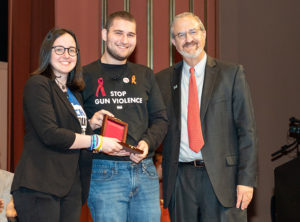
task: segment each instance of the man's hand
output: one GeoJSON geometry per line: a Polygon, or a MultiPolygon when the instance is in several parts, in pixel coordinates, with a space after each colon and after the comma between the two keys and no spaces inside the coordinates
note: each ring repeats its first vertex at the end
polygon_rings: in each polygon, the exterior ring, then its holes
{"type": "Polygon", "coordinates": [[[7,206],[6,213],[6,217],[9,218],[15,218],[17,215],[16,209],[14,208],[14,204],[13,199],[11,199],[8,204],[7,206]]]}
{"type": "Polygon", "coordinates": [[[142,140],[138,143],[137,148],[144,151],[143,152],[142,154],[135,154],[131,153],[130,158],[130,159],[136,163],[138,163],[147,156],[149,149],[149,147],[147,143],[143,140],[142,140]]]}
{"type": "Polygon", "coordinates": [[[246,186],[242,185],[237,185],[237,199],[236,208],[241,208],[243,210],[247,208],[252,199],[253,195],[253,187],[246,186]]]}
{"type": "Polygon", "coordinates": [[[89,120],[90,125],[92,129],[93,130],[94,130],[98,128],[102,127],[104,116],[106,114],[110,116],[114,117],[114,115],[108,111],[103,109],[99,111],[94,113],[93,117],[89,120]]]}

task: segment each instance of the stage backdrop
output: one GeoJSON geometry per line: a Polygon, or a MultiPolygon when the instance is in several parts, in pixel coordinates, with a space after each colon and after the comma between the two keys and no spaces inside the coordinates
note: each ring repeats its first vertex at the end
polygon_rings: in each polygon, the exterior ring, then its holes
{"type": "MultiPolygon", "coordinates": [[[[212,56],[217,56],[217,10],[217,0],[104,0],[91,0],[87,1],[75,0],[49,0],[45,1],[35,0],[9,0],[9,21],[8,96],[8,169],[13,172],[20,158],[23,146],[24,128],[24,124],[22,104],[22,100],[24,85],[30,74],[38,65],[38,61],[39,49],[42,41],[47,32],[54,26],[66,28],[73,30],[78,38],[81,52],[83,65],[98,59],[102,52],[103,46],[100,33],[108,14],[118,10],[126,10],[133,14],[137,22],[137,47],[133,55],[131,56],[130,61],[146,65],[152,68],[155,73],[171,65],[180,60],[180,57],[172,46],[170,40],[170,22],[176,14],[186,11],[191,11],[200,17],[207,29],[207,52],[212,56]]],[[[85,206],[82,216],[82,221],[86,222],[91,220],[85,206]]]]}

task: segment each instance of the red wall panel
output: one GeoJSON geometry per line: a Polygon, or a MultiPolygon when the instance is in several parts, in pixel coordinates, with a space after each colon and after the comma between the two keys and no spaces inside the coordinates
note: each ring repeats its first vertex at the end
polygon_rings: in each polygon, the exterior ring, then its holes
{"type": "Polygon", "coordinates": [[[216,55],[216,0],[211,0],[207,1],[207,23],[206,27],[207,33],[207,53],[211,56],[215,57],[216,55]]]}
{"type": "Polygon", "coordinates": [[[200,18],[204,25],[204,23],[205,17],[204,19],[205,13],[205,1],[208,1],[206,0],[198,0],[194,1],[194,13],[200,18]]]}
{"type": "Polygon", "coordinates": [[[135,17],[137,25],[137,45],[135,50],[133,54],[130,59],[130,61],[137,62],[135,63],[146,65],[147,63],[147,0],[131,0],[130,3],[130,13],[135,17]]]}
{"type": "Polygon", "coordinates": [[[55,26],[63,28],[71,29],[75,33],[79,43],[81,56],[81,61],[83,65],[91,62],[95,60],[99,57],[99,49],[100,51],[99,38],[100,33],[99,31],[101,26],[100,19],[100,7],[101,1],[97,0],[82,1],[80,0],[65,0],[63,1],[55,0],[55,26]]]}
{"type": "Polygon", "coordinates": [[[169,2],[167,1],[156,1],[154,0],[153,3],[153,58],[153,68],[154,72],[157,72],[169,66],[169,40],[170,36],[169,15],[169,2]]]}
{"type": "Polygon", "coordinates": [[[11,164],[10,169],[14,170],[20,158],[23,148],[24,128],[23,109],[22,102],[24,85],[30,74],[32,72],[37,68],[39,61],[39,50],[43,39],[46,34],[54,25],[54,1],[24,0],[20,1],[14,1],[10,2],[10,15],[9,26],[11,30],[9,38],[10,45],[9,48],[9,77],[10,81],[9,90],[9,95],[10,105],[9,110],[11,118],[9,122],[9,126],[10,132],[8,132],[9,146],[11,146],[7,149],[11,151],[11,164]]]}

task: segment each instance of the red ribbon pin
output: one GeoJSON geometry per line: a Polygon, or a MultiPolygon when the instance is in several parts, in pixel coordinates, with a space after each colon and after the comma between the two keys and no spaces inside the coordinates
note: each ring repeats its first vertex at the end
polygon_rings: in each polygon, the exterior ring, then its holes
{"type": "Polygon", "coordinates": [[[100,89],[101,91],[102,96],[106,96],[106,95],[103,85],[103,78],[99,78],[98,81],[98,85],[96,93],[96,97],[98,97],[99,91],[100,89]]]}

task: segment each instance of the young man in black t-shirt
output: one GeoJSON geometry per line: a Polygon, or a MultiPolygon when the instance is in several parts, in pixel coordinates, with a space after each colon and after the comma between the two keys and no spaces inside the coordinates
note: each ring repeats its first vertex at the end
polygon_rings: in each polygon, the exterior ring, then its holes
{"type": "Polygon", "coordinates": [[[106,44],[105,51],[101,58],[83,68],[86,87],[83,93],[84,107],[88,117],[102,121],[103,113],[113,114],[117,118],[128,123],[127,143],[135,146],[139,149],[143,150],[143,154],[133,154],[123,151],[109,155],[102,153],[93,154],[93,164],[89,198],[88,202],[94,221],[160,221],[159,183],[158,178],[152,159],[156,148],[160,145],[167,131],[167,123],[166,110],[152,70],[144,66],[128,62],[127,59],[136,47],[136,22],[130,13],[121,11],[110,14],[106,26],[102,31],[102,37],[106,44]]]}

